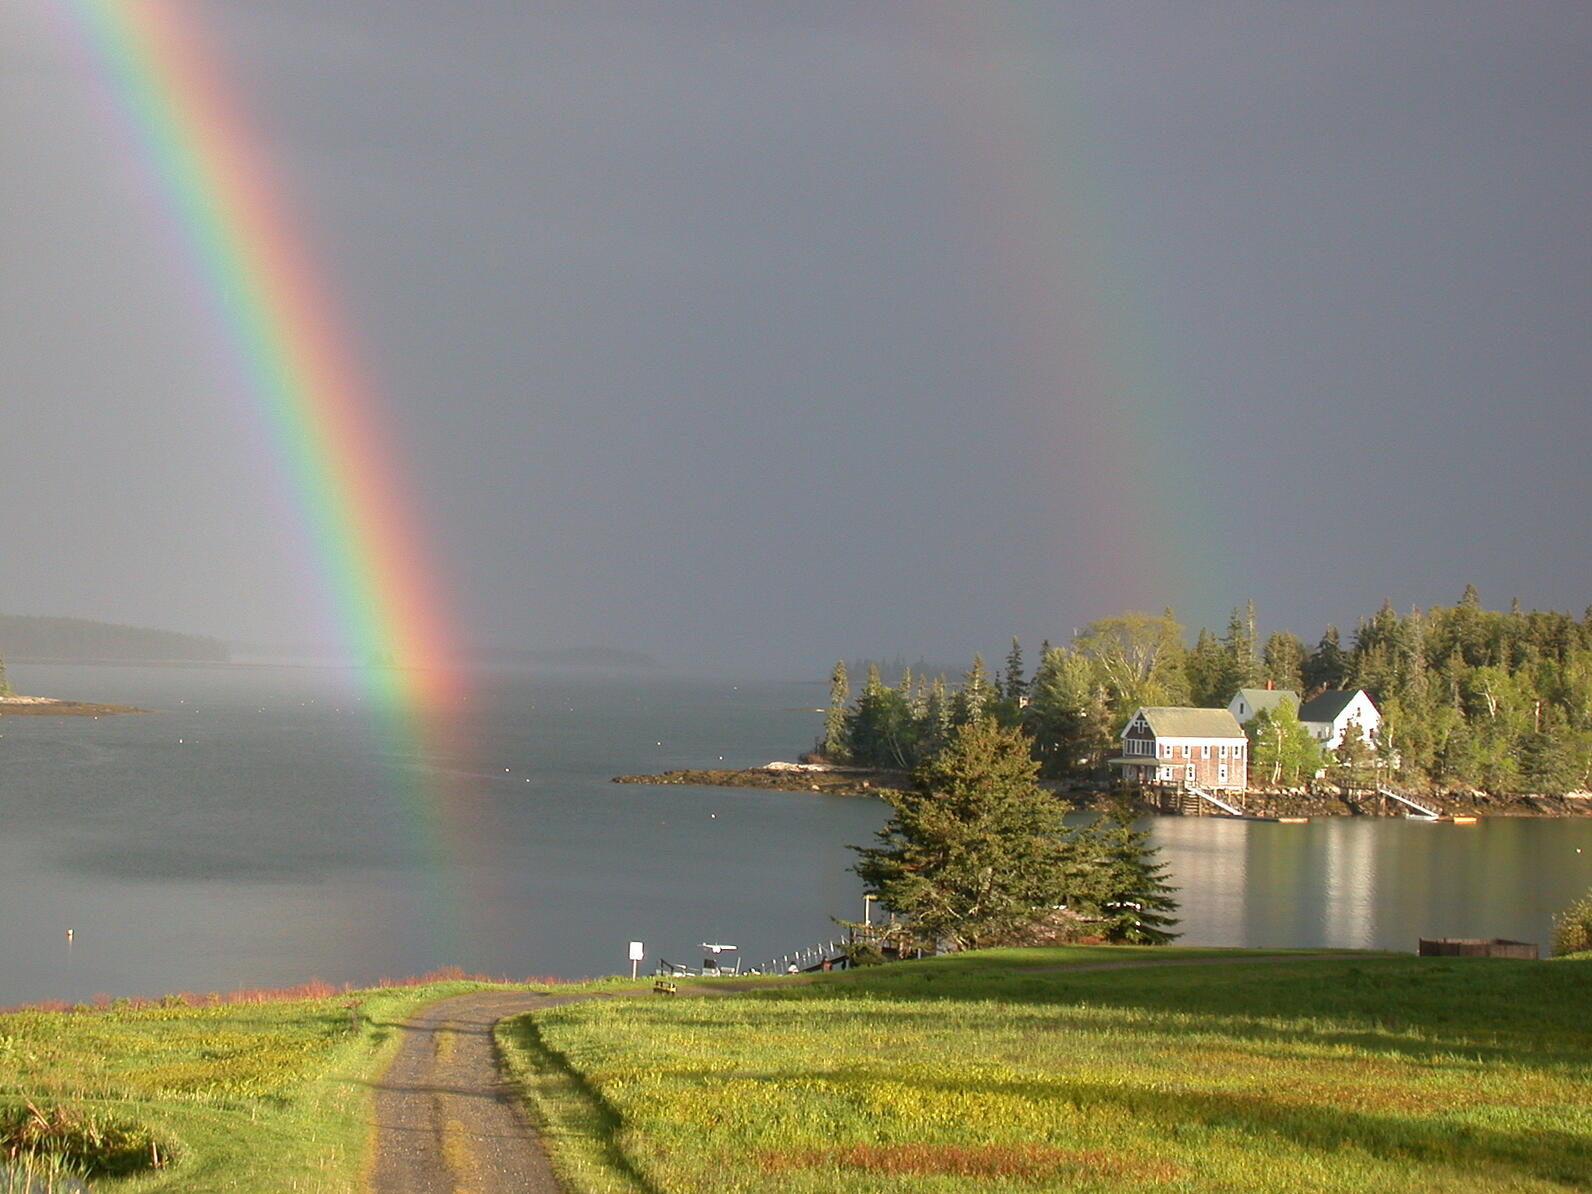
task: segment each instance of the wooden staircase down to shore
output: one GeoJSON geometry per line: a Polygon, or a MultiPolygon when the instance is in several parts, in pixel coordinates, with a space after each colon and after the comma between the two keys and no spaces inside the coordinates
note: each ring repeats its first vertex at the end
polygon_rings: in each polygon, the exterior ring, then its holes
{"type": "Polygon", "coordinates": [[[1377,793],[1385,799],[1398,802],[1413,810],[1413,815],[1421,819],[1430,820],[1437,820],[1442,814],[1438,810],[1424,806],[1413,799],[1386,787],[1378,786],[1377,793]]]}
{"type": "MultiPolygon", "coordinates": [[[[1199,808],[1198,801],[1204,801],[1220,810],[1220,815],[1225,815],[1239,817],[1245,816],[1244,809],[1235,806],[1224,799],[1205,789],[1195,786],[1190,786],[1184,791],[1196,798],[1196,808],[1199,808]]],[[[1205,812],[1209,815],[1209,810],[1201,809],[1205,812]]]]}

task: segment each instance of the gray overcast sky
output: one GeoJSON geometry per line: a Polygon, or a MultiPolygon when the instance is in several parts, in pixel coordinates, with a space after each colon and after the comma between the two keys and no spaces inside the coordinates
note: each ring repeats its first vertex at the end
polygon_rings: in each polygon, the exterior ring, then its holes
{"type": "MultiPolygon", "coordinates": [[[[1473,581],[1489,604],[1581,610],[1591,599],[1592,347],[1592,5],[1530,2],[981,3],[537,3],[532,0],[212,0],[178,5],[205,30],[372,372],[465,640],[502,646],[628,645],[675,664],[820,675],[837,656],[1000,654],[1014,632],[1031,647],[1119,609],[1170,606],[1193,628],[1252,596],[1265,629],[1287,627],[1309,640],[1378,606],[1450,603],[1473,581]]],[[[174,248],[170,219],[52,0],[8,0],[0,9],[0,361],[4,361],[0,610],[102,618],[274,643],[315,637],[322,598],[233,367],[216,352],[208,300],[174,248]]]]}

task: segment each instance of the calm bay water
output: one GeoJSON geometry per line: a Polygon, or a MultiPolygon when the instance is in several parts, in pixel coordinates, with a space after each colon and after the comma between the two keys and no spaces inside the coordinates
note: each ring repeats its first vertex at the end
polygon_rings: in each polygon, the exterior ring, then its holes
{"type": "MultiPolygon", "coordinates": [[[[612,785],[613,774],[690,766],[760,764],[802,750],[818,732],[822,684],[500,674],[480,678],[469,753],[416,756],[403,743],[379,745],[347,671],[314,667],[98,668],[14,665],[10,675],[18,690],[156,708],[147,716],[0,719],[0,1006],[26,1000],[296,984],[312,977],[359,983],[454,964],[491,974],[574,976],[625,971],[628,941],[645,941],[648,960],[700,961],[700,941],[737,942],[753,964],[831,936],[830,916],[858,917],[862,898],[846,844],[867,842],[886,814],[878,801],[735,789],[612,785]],[[429,826],[409,795],[417,779],[452,790],[447,810],[429,826]]],[[[1473,826],[1337,819],[1296,826],[1203,819],[1158,819],[1152,827],[1180,892],[1185,943],[1413,949],[1417,936],[1503,936],[1546,943],[1552,913],[1592,885],[1592,821],[1500,819],[1473,826]]]]}

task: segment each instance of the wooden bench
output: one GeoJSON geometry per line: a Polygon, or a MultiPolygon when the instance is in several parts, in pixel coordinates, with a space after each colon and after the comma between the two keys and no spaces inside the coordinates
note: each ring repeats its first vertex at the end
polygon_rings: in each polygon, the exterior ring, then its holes
{"type": "Polygon", "coordinates": [[[668,995],[677,995],[677,985],[672,981],[660,978],[655,981],[653,989],[653,994],[668,995]]]}

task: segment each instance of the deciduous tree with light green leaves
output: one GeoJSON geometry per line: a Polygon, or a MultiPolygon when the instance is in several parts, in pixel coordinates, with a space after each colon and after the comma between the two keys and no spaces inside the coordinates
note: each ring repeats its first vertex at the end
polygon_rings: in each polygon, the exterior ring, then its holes
{"type": "Polygon", "coordinates": [[[1592,889],[1589,889],[1584,895],[1554,917],[1553,951],[1556,956],[1592,951],[1592,889]]]}
{"type": "Polygon", "coordinates": [[[1122,721],[1139,705],[1180,705],[1188,700],[1188,684],[1183,665],[1185,651],[1181,642],[1181,629],[1169,609],[1156,616],[1136,611],[1092,621],[1074,639],[1074,649],[1095,663],[1110,695],[1114,714],[1122,721]]]}
{"type": "Polygon", "coordinates": [[[1262,709],[1243,727],[1250,741],[1249,777],[1251,782],[1276,786],[1280,784],[1295,785],[1314,776],[1320,765],[1320,749],[1315,739],[1299,720],[1293,701],[1284,699],[1273,709],[1262,709]]]}

